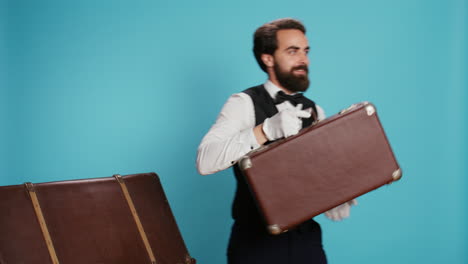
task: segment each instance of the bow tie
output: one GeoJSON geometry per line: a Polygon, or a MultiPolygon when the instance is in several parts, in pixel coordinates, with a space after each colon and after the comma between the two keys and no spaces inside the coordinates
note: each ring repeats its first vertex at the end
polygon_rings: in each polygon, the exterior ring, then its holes
{"type": "Polygon", "coordinates": [[[297,93],[293,95],[288,95],[282,91],[280,91],[276,94],[275,103],[276,104],[280,104],[284,102],[284,101],[288,101],[293,105],[295,106],[300,103],[300,102],[304,97],[302,93],[297,93]]]}

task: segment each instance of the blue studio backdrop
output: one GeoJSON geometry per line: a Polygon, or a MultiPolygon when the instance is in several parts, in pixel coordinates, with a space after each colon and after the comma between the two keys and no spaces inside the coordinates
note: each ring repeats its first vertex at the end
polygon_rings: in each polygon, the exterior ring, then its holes
{"type": "Polygon", "coordinates": [[[99,177],[155,171],[159,175],[190,253],[202,264],[226,264],[225,253],[231,224],[230,207],[234,192],[235,182],[230,170],[202,177],[196,172],[195,161],[198,144],[213,122],[226,99],[232,94],[265,81],[266,76],[258,67],[251,52],[253,31],[265,22],[282,17],[295,17],[306,23],[310,45],[310,69],[311,87],[306,93],[331,115],[353,103],[367,100],[374,103],[404,174],[401,181],[374,191],[360,198],[349,219],[335,223],[322,216],[316,217],[324,229],[324,245],[330,263],[382,263],[467,263],[468,233],[466,223],[468,209],[467,172],[467,119],[468,5],[466,0],[320,1],[183,1],[116,1],[2,0],[0,6],[0,185],[99,177]]]}

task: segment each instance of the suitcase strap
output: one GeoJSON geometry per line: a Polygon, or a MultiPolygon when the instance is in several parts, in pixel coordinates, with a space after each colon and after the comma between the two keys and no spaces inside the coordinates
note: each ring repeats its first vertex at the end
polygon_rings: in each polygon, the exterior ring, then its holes
{"type": "Polygon", "coordinates": [[[35,188],[33,184],[29,182],[28,181],[25,185],[30,197],[41,229],[44,238],[53,264],[59,264],[59,262],[53,245],[52,240],[45,221],[39,202],[37,196],[35,188]]]}
{"type": "Polygon", "coordinates": [[[134,205],[125,183],[121,175],[118,174],[114,175],[114,176],[118,182],[126,199],[134,219],[141,237],[145,246],[147,252],[150,258],[152,264],[156,264],[156,260],[154,255],[143,227],[134,205]]]}

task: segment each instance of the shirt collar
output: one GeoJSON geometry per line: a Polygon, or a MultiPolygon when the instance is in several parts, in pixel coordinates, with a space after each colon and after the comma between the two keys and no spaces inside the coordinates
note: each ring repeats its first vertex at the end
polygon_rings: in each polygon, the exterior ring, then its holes
{"type": "Polygon", "coordinates": [[[271,98],[275,99],[276,98],[276,94],[280,91],[281,91],[281,89],[269,80],[267,80],[264,85],[264,86],[266,90],[269,94],[271,98]]]}

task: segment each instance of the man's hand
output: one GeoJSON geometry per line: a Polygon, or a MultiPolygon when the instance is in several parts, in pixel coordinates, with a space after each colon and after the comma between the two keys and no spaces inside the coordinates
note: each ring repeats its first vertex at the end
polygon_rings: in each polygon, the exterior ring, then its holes
{"type": "Polygon", "coordinates": [[[357,205],[357,200],[354,199],[350,201],[336,207],[324,213],[330,219],[334,221],[339,221],[349,217],[350,213],[350,209],[352,205],[357,205]]]}
{"type": "Polygon", "coordinates": [[[279,112],[270,118],[265,119],[263,126],[263,131],[267,139],[271,141],[285,137],[284,138],[294,135],[298,133],[302,127],[302,122],[301,118],[309,118],[311,115],[310,109],[302,110],[302,104],[299,104],[295,107],[288,102],[287,102],[290,106],[279,112]]]}

